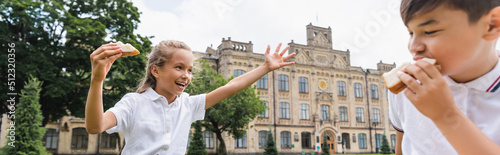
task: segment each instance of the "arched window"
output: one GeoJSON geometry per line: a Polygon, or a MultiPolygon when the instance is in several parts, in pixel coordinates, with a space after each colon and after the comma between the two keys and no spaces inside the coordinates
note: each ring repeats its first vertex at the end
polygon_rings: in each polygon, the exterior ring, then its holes
{"type": "Polygon", "coordinates": [[[85,128],[74,128],[73,130],[72,128],[72,132],[71,147],[73,149],[87,149],[88,141],[88,134],[85,128]]]}
{"type": "Polygon", "coordinates": [[[376,108],[373,108],[372,111],[373,111],[372,116],[373,114],[372,118],[373,116],[373,122],[380,123],[380,110],[376,108]]]}
{"type": "Polygon", "coordinates": [[[329,111],[329,106],[327,105],[322,105],[320,106],[321,110],[321,120],[325,121],[329,121],[330,120],[329,117],[330,116],[329,111]]]}
{"type": "Polygon", "coordinates": [[[337,86],[338,96],[346,96],[346,85],[344,81],[337,81],[337,86]]]}
{"type": "Polygon", "coordinates": [[[259,131],[259,148],[264,148],[267,142],[268,131],[264,131],[266,130],[262,131],[259,131]]]}
{"type": "Polygon", "coordinates": [[[360,98],[364,97],[363,96],[362,91],[362,84],[360,83],[355,83],[354,85],[354,89],[355,97],[360,98]]]}
{"type": "Polygon", "coordinates": [[[378,99],[378,86],[374,84],[371,84],[370,86],[371,94],[371,98],[374,99],[378,99]]]}
{"type": "Polygon", "coordinates": [[[289,103],[285,102],[280,102],[279,108],[280,108],[279,114],[281,119],[289,119],[290,117],[289,118],[290,108],[289,103]]]}
{"type": "Polygon", "coordinates": [[[268,89],[268,76],[266,73],[264,76],[260,78],[257,82],[257,89],[268,89]]]}
{"type": "Polygon", "coordinates": [[[300,104],[300,119],[305,120],[309,120],[309,105],[307,104],[300,104]]]}
{"type": "Polygon", "coordinates": [[[212,132],[210,131],[206,131],[208,130],[204,131],[203,138],[204,136],[205,142],[206,147],[205,145],[205,147],[210,149],[213,148],[214,148],[214,137],[212,132]]]}
{"type": "Polygon", "coordinates": [[[116,148],[117,143],[118,135],[117,133],[109,134],[105,132],[104,131],[101,135],[100,142],[100,148],[112,148],[112,149],[116,148]]]}
{"type": "Polygon", "coordinates": [[[302,132],[301,135],[302,148],[311,148],[311,133],[309,132],[302,132]]]}
{"type": "Polygon", "coordinates": [[[278,81],[279,91],[286,91],[290,90],[288,88],[289,83],[288,76],[286,75],[280,74],[282,75],[278,75],[278,81]]]}
{"type": "Polygon", "coordinates": [[[281,148],[291,148],[291,133],[288,131],[282,131],[281,134],[281,148]]]}
{"type": "Polygon", "coordinates": [[[242,70],[234,70],[234,78],[235,78],[246,73],[246,71],[242,70]]]}
{"type": "Polygon", "coordinates": [[[246,135],[246,131],[241,138],[237,139],[235,139],[235,148],[245,148],[247,147],[246,142],[246,138],[247,140],[246,135]]]}
{"type": "Polygon", "coordinates": [[[365,149],[367,148],[366,141],[366,134],[362,133],[361,133],[359,134],[358,135],[358,141],[359,149],[365,149]]]}
{"type": "Polygon", "coordinates": [[[299,93],[308,93],[308,78],[304,77],[299,77],[299,93]]]}
{"type": "Polygon", "coordinates": [[[341,106],[340,108],[339,106],[339,110],[340,120],[342,122],[348,122],[348,118],[347,107],[343,106],[341,106]]]}
{"type": "Polygon", "coordinates": [[[46,149],[57,149],[58,145],[58,134],[59,134],[56,129],[47,129],[47,130],[42,140],[44,142],[46,149]]]}
{"type": "Polygon", "coordinates": [[[358,107],[356,109],[356,121],[359,123],[364,123],[364,108],[358,107]]]}
{"type": "Polygon", "coordinates": [[[264,118],[268,118],[269,117],[268,112],[269,108],[268,103],[267,101],[264,101],[266,106],[266,108],[264,112],[260,114],[258,114],[258,117],[264,118]]]}

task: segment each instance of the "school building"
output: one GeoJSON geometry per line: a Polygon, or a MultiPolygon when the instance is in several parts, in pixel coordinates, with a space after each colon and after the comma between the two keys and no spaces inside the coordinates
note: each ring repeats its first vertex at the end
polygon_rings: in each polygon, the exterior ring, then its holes
{"type": "MultiPolygon", "coordinates": [[[[270,72],[255,83],[261,99],[266,102],[268,109],[249,124],[249,128],[241,139],[235,139],[231,136],[223,134],[227,149],[229,154],[261,154],[264,150],[264,146],[267,139],[267,132],[273,132],[278,151],[282,154],[296,154],[316,152],[321,152],[324,134],[327,136],[327,143],[331,153],[363,153],[378,152],[382,142],[382,134],[386,134],[390,147],[394,149],[396,141],[396,132],[392,127],[389,120],[387,92],[381,75],[395,67],[395,64],[377,63],[377,69],[366,69],[350,65],[350,51],[332,49],[332,33],[330,27],[326,28],[315,26],[310,24],[306,26],[307,43],[303,44],[292,41],[287,44],[290,46],[289,53],[295,52],[297,55],[290,60],[296,64],[270,72]]],[[[55,154],[117,154],[123,146],[123,134],[110,134],[90,135],[86,132],[83,119],[70,116],[65,116],[56,122],[52,122],[46,125],[47,130],[44,140],[47,150],[55,154]]],[[[242,75],[256,68],[264,63],[264,54],[254,53],[252,41],[246,42],[234,41],[229,37],[223,39],[217,48],[208,47],[205,52],[193,52],[196,58],[207,60],[212,67],[225,77],[242,75]]],[[[204,140],[208,153],[215,153],[218,143],[214,133],[204,130],[204,140]]],[[[8,122],[4,114],[0,139],[1,146],[5,146],[8,122]]]]}

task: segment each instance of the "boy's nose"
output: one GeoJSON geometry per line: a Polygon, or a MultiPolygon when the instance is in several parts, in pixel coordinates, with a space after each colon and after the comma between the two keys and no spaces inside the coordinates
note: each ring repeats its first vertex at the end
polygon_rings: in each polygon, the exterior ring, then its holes
{"type": "Polygon", "coordinates": [[[421,53],[425,51],[425,45],[417,38],[414,37],[410,39],[408,46],[408,48],[412,55],[420,54],[421,53]]]}

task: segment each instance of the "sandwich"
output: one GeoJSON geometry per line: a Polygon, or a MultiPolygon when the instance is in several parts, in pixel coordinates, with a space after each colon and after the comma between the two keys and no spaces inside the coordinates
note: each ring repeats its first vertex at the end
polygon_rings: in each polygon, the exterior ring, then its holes
{"type": "MultiPolygon", "coordinates": [[[[398,77],[396,73],[401,70],[405,68],[407,66],[411,64],[407,62],[405,63],[404,63],[400,66],[396,68],[395,68],[388,72],[383,74],[382,77],[384,80],[386,88],[388,88],[392,93],[397,94],[402,91],[407,87],[398,77]]],[[[424,58],[421,60],[426,61],[433,65],[439,70],[441,69],[441,66],[436,64],[436,59],[424,58]]]]}
{"type": "Polygon", "coordinates": [[[120,48],[122,49],[122,53],[121,57],[132,56],[140,54],[140,52],[134,47],[130,44],[128,43],[124,44],[120,41],[117,42],[117,43],[120,48]]]}

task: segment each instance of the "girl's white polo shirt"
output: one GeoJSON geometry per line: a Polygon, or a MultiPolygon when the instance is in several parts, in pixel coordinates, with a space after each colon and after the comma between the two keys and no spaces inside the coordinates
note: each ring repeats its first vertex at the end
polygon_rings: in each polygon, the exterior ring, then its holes
{"type": "MultiPolygon", "coordinates": [[[[447,76],[444,77],[453,94],[455,103],[460,110],[488,137],[497,144],[500,145],[500,60],[493,70],[486,74],[468,83],[457,83],[447,76]]],[[[390,93],[388,97],[389,101],[389,116],[392,124],[395,129],[404,133],[402,143],[402,148],[403,154],[447,154],[458,154],[431,120],[419,112],[403,93],[395,94],[390,93]]],[[[461,130],[458,126],[460,122],[449,118],[449,122],[456,122],[456,130],[461,130]]]]}
{"type": "Polygon", "coordinates": [[[195,120],[204,120],[206,95],[205,94],[193,96],[183,92],[172,104],[168,104],[166,98],[158,94],[151,88],[141,94],[135,93],[131,93],[127,94],[113,107],[109,109],[116,117],[118,125],[106,131],[109,133],[124,132],[126,143],[122,152],[123,155],[146,155],[185,154],[187,146],[188,138],[191,125],[195,120]]]}

